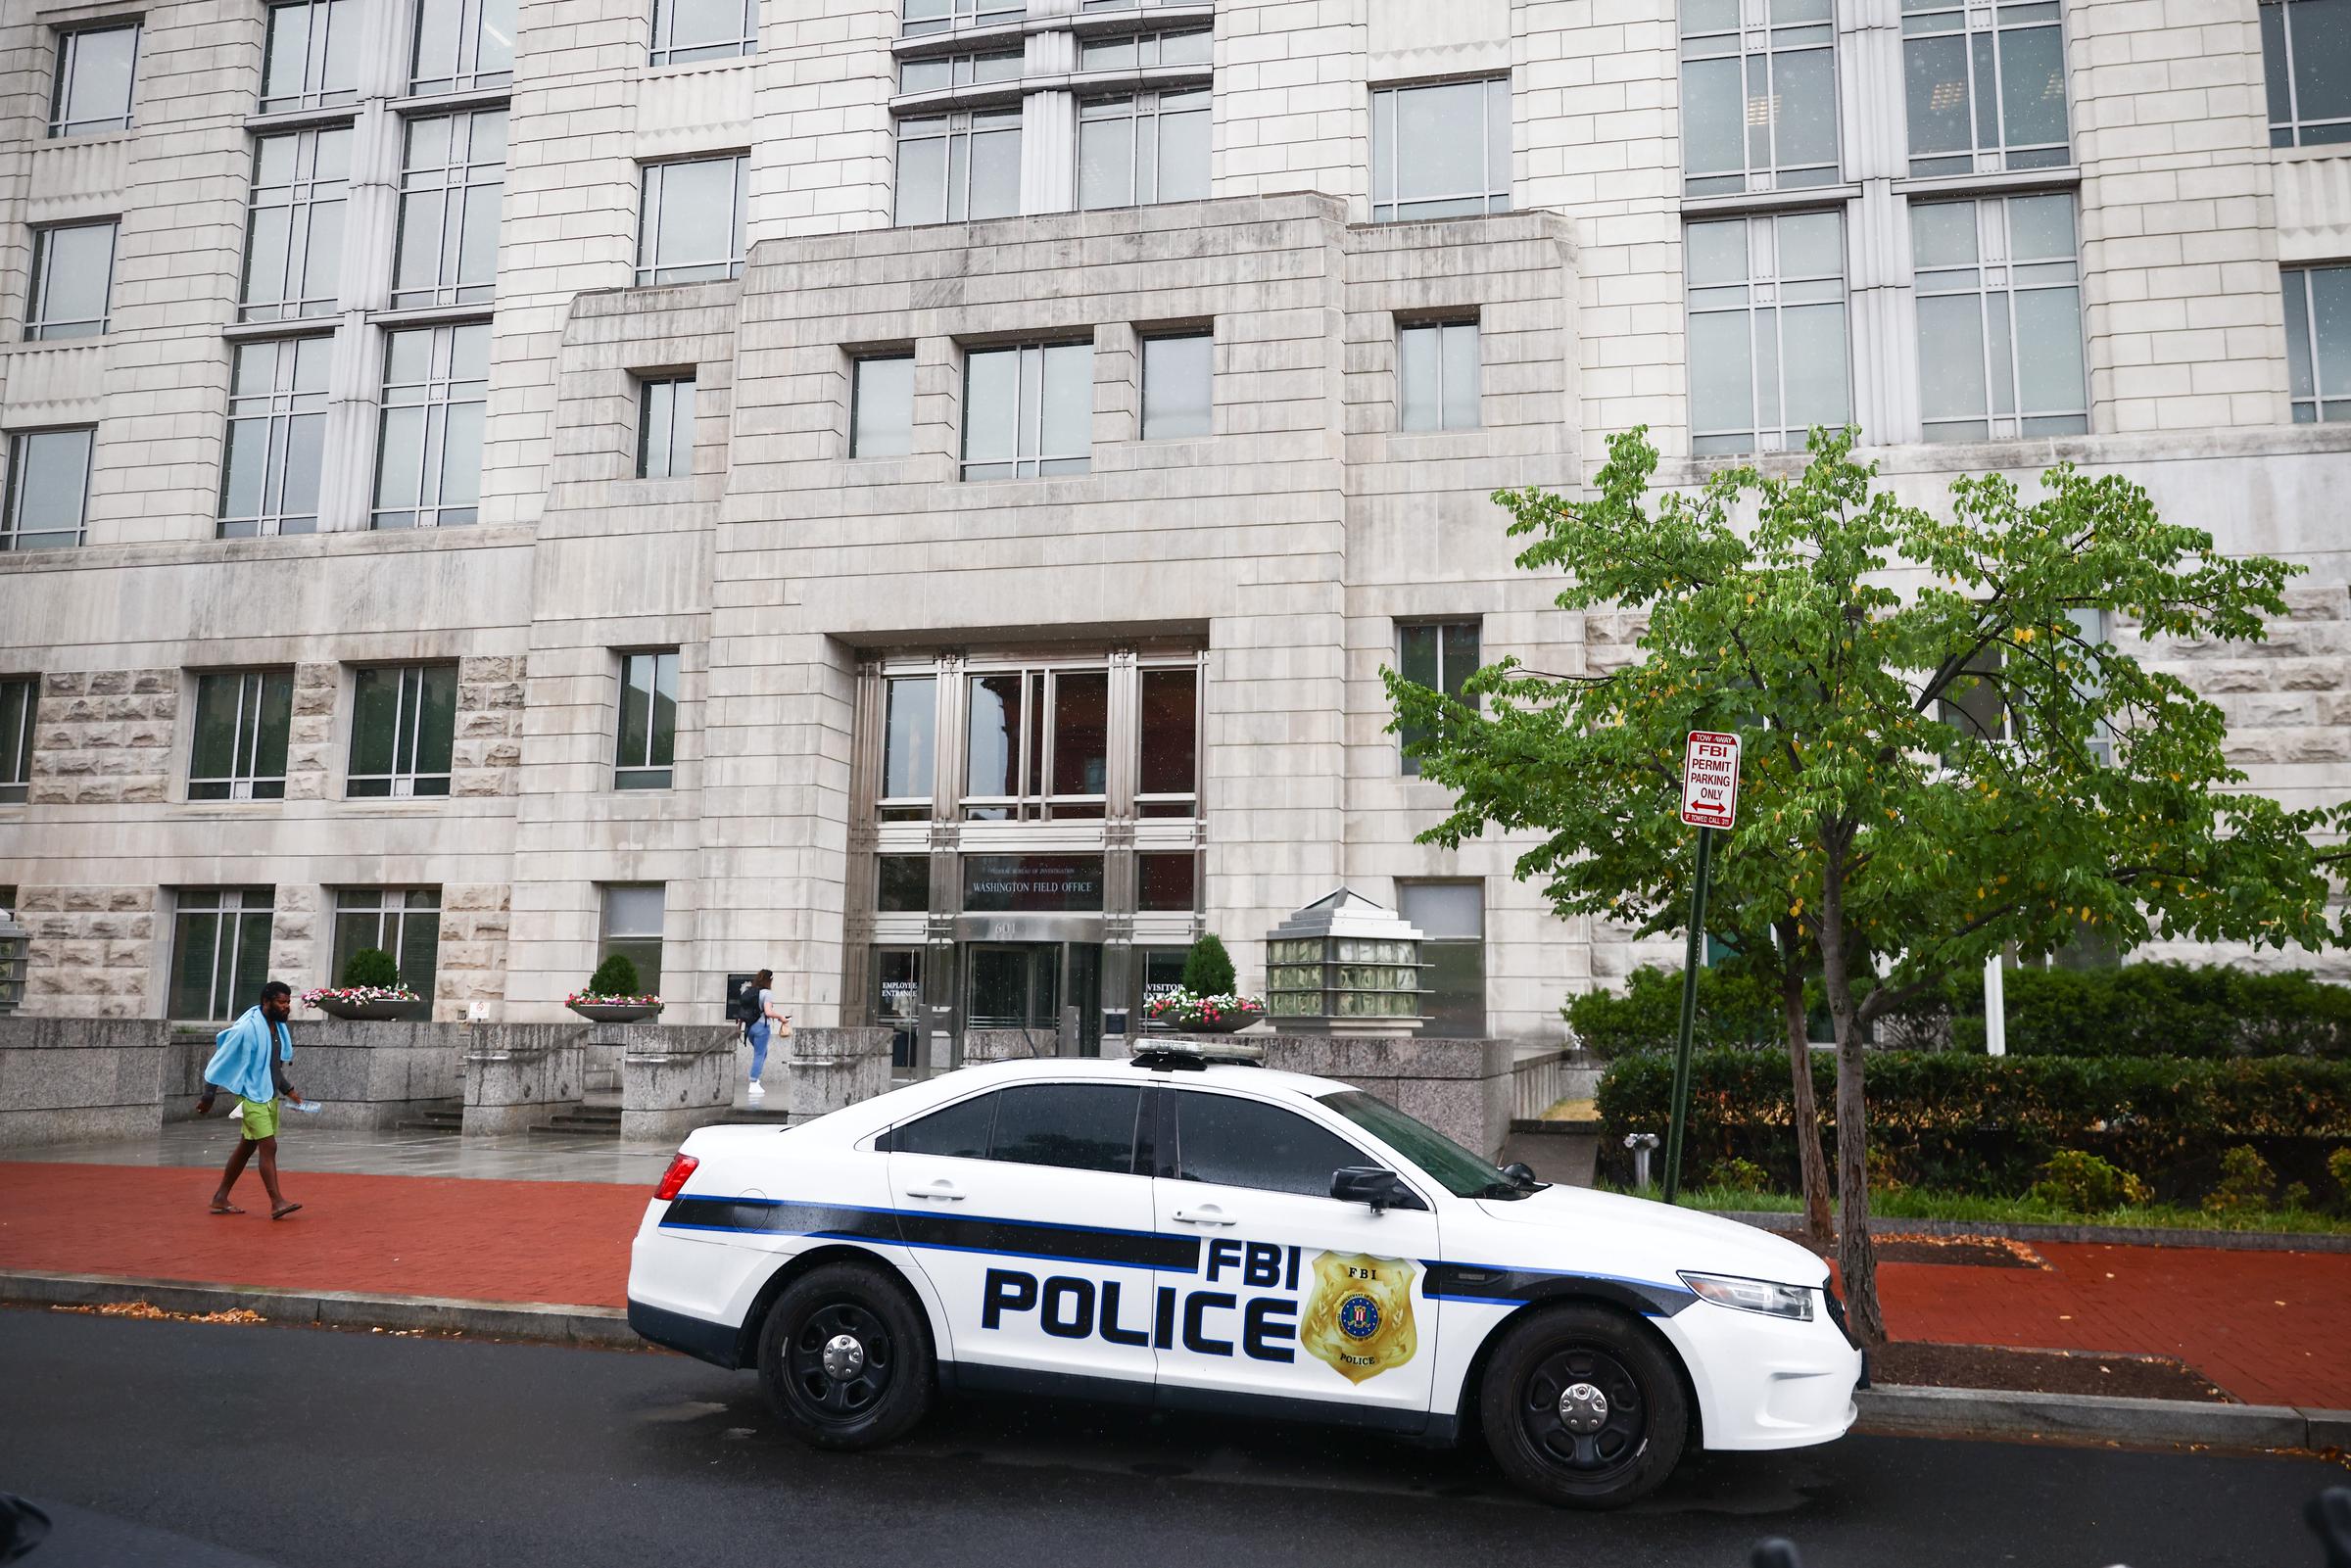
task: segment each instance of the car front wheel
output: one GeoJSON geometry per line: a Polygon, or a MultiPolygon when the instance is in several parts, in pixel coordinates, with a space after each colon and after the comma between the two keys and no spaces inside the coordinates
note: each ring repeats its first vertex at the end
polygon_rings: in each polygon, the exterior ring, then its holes
{"type": "Polygon", "coordinates": [[[841,1449],[872,1448],[893,1442],[915,1427],[932,1402],[935,1374],[929,1332],[919,1310],[896,1282],[876,1266],[842,1262],[819,1265],[787,1286],[770,1308],[759,1339],[759,1372],[772,1405],[792,1434],[813,1447],[841,1449]]]}
{"type": "Polygon", "coordinates": [[[1487,1445],[1504,1471],[1522,1489],[1555,1504],[1595,1509],[1620,1507],[1655,1490],[1673,1469],[1686,1443],[1688,1412],[1682,1385],[1666,1350],[1627,1316],[1607,1307],[1567,1305],[1531,1313],[1506,1329],[1489,1359],[1480,1387],[1480,1416],[1487,1445]]]}

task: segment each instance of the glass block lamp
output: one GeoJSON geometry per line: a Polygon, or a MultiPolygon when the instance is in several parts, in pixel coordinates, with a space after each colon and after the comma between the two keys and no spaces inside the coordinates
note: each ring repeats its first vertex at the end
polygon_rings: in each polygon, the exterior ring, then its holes
{"type": "Polygon", "coordinates": [[[1419,1007],[1422,933],[1394,911],[1343,886],[1300,910],[1269,933],[1268,1016],[1275,1030],[1363,1034],[1411,1034],[1422,1025],[1419,1007]]]}
{"type": "Polygon", "coordinates": [[[13,1013],[21,1006],[24,992],[29,952],[29,930],[7,909],[0,906],[0,1015],[13,1013]]]}

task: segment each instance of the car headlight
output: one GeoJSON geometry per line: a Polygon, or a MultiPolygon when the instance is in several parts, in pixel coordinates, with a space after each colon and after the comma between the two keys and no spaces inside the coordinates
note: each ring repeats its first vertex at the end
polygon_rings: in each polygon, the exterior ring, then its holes
{"type": "Polygon", "coordinates": [[[1808,1322],[1814,1317],[1814,1291],[1808,1288],[1732,1276],[1723,1276],[1683,1271],[1678,1276],[1700,1298],[1729,1307],[1808,1322]]]}

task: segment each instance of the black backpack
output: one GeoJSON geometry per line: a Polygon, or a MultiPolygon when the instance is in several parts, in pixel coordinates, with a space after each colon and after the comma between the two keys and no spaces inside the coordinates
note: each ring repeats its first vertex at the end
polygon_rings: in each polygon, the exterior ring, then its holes
{"type": "Polygon", "coordinates": [[[726,1015],[729,1020],[746,1025],[756,1021],[761,1015],[758,1000],[757,982],[755,978],[745,981],[728,1005],[726,1015]]]}

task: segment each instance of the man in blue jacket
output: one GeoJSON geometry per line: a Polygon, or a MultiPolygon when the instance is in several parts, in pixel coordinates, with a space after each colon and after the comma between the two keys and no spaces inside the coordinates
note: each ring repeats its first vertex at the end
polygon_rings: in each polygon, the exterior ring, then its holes
{"type": "Polygon", "coordinates": [[[303,1206],[285,1201],[279,1186],[276,1158],[279,1095],[299,1105],[304,1101],[287,1079],[284,1065],[293,1055],[288,1020],[293,1000],[289,985],[272,979],[262,988],[260,1002],[216,1037],[216,1051],[204,1069],[205,1087],[195,1110],[198,1117],[210,1115],[217,1089],[227,1089],[241,1101],[243,1133],[227,1164],[210,1207],[213,1213],[235,1214],[244,1212],[229,1202],[230,1192],[253,1153],[259,1149],[261,1177],[270,1201],[272,1219],[282,1219],[303,1206]]]}

